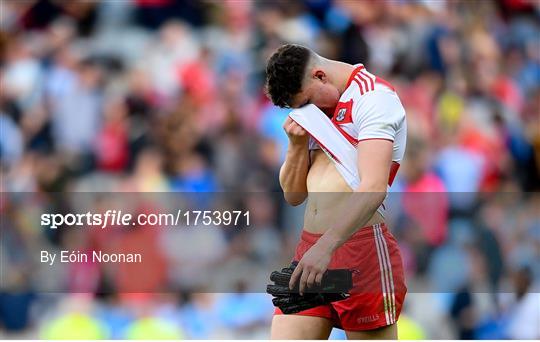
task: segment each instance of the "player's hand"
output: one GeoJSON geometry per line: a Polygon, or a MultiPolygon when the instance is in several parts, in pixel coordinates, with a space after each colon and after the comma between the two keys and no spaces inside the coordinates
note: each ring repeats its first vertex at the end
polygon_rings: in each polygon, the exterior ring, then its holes
{"type": "Polygon", "coordinates": [[[299,281],[299,292],[302,296],[305,289],[311,287],[316,284],[320,285],[324,274],[328,268],[333,251],[333,249],[327,246],[321,239],[307,251],[299,262],[292,275],[289,284],[289,288],[293,289],[297,281],[299,281]]]}
{"type": "Polygon", "coordinates": [[[306,130],[304,129],[298,124],[288,116],[283,124],[283,128],[287,135],[291,144],[300,145],[307,145],[309,136],[306,130]]]}

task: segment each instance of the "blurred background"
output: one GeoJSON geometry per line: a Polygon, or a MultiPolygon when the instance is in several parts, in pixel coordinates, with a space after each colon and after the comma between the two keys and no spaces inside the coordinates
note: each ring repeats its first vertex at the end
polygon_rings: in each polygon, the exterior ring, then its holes
{"type": "MultiPolygon", "coordinates": [[[[231,232],[219,228],[188,240],[209,243],[205,258],[194,260],[178,246],[189,247],[187,240],[171,237],[167,230],[153,230],[151,235],[126,234],[118,241],[143,241],[159,262],[150,278],[165,283],[180,279],[184,268],[206,265],[248,254],[263,263],[291,254],[302,226],[302,208],[291,208],[281,201],[278,173],[287,147],[287,138],[281,127],[289,111],[274,107],[263,93],[266,58],[285,41],[307,45],[325,57],[354,64],[363,62],[372,73],[389,80],[396,88],[407,111],[409,138],[406,156],[389,198],[390,226],[402,249],[410,292],[399,323],[401,338],[540,338],[540,86],[540,2],[535,0],[426,0],[352,1],[340,0],[264,1],[127,0],[119,1],[0,1],[0,185],[2,190],[0,234],[1,279],[0,298],[0,338],[140,339],[177,338],[267,338],[273,309],[266,294],[247,292],[240,284],[236,293],[193,293],[193,289],[169,293],[123,293],[113,277],[90,267],[75,267],[62,280],[86,285],[73,293],[42,293],[31,287],[40,279],[31,265],[38,245],[53,249],[102,247],[106,239],[95,241],[61,229],[52,231],[39,226],[36,213],[51,209],[48,194],[78,192],[223,192],[242,194],[234,203],[255,213],[254,229],[231,232]],[[17,205],[12,200],[17,193],[35,193],[34,200],[17,205]]],[[[72,205],[68,200],[59,207],[68,213],[72,205]]],[[[343,332],[335,330],[332,338],[344,338],[343,332]]]]}

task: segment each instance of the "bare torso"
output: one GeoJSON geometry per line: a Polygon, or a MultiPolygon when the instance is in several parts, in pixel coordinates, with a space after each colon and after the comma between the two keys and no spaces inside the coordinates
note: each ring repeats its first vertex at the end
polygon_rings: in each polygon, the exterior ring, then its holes
{"type": "MultiPolygon", "coordinates": [[[[343,208],[351,198],[352,189],[350,188],[332,162],[321,149],[311,150],[311,165],[307,177],[308,199],[304,219],[304,230],[314,233],[325,233],[336,221],[336,208],[343,208]]],[[[380,213],[376,212],[364,226],[369,226],[378,223],[385,222],[380,213]]]]}

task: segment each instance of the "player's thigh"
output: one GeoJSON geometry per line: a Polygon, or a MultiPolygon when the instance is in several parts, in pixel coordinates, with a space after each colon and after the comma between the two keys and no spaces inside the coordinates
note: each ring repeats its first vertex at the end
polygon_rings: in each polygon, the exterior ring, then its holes
{"type": "Polygon", "coordinates": [[[271,339],[275,340],[284,339],[328,339],[332,329],[332,325],[331,321],[325,318],[312,316],[292,315],[274,315],[271,328],[271,339]]]}
{"type": "Polygon", "coordinates": [[[392,340],[396,340],[398,336],[397,335],[397,324],[393,324],[388,326],[372,330],[362,331],[346,331],[347,338],[351,340],[371,339],[392,340]]]}

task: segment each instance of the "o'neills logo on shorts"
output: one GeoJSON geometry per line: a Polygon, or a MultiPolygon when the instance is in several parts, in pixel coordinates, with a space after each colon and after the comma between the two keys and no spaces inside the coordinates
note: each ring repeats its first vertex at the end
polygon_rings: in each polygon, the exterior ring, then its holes
{"type": "Polygon", "coordinates": [[[377,314],[373,314],[375,315],[366,316],[358,318],[357,321],[359,323],[368,323],[376,321],[379,319],[379,315],[377,314]]]}

